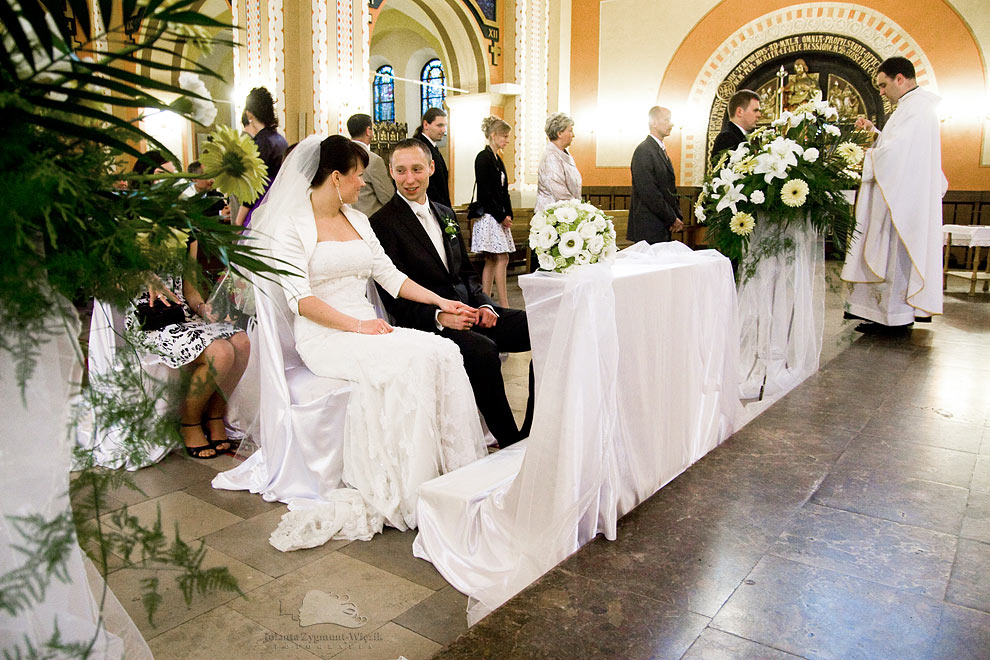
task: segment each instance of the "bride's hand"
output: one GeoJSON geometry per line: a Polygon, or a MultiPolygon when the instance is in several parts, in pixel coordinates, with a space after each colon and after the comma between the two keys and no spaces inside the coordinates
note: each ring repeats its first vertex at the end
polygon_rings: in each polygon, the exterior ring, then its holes
{"type": "Polygon", "coordinates": [[[358,320],[355,331],[360,334],[374,335],[387,334],[392,332],[394,328],[382,319],[376,318],[371,320],[358,320]]]}
{"type": "Polygon", "coordinates": [[[439,309],[443,312],[461,315],[474,315],[477,313],[477,309],[469,306],[459,301],[450,300],[441,298],[438,304],[439,309]]]}

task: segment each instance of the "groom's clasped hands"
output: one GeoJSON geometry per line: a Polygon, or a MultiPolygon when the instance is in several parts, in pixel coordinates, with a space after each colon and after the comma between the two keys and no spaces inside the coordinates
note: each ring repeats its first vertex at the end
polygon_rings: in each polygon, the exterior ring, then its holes
{"type": "Polygon", "coordinates": [[[437,321],[445,328],[456,330],[469,330],[476,325],[485,328],[495,327],[498,316],[488,307],[474,308],[458,301],[447,300],[439,306],[441,311],[437,317],[437,321]]]}

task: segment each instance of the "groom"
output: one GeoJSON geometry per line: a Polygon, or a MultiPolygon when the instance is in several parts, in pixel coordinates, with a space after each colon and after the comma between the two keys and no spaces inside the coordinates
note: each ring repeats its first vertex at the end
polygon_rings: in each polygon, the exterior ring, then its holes
{"type": "Polygon", "coordinates": [[[523,429],[517,429],[505,394],[499,352],[518,352],[530,350],[526,311],[498,307],[482,289],[479,277],[468,259],[453,210],[428,199],[427,188],[434,166],[429,149],[422,141],[413,138],[397,143],[391,154],[389,170],[399,192],[370,218],[372,227],[382,246],[397,268],[417,283],[447,298],[458,300],[477,309],[473,314],[457,315],[441,312],[434,306],[392,297],[379,288],[384,303],[397,325],[436,333],[455,342],[460,349],[477,404],[489,429],[503,448],[528,436],[533,414],[533,371],[530,365],[530,392],[523,429]]]}

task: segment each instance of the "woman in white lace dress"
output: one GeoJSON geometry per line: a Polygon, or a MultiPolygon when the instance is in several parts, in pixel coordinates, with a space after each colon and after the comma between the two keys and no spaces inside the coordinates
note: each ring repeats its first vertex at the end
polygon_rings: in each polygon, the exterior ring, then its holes
{"type": "Polygon", "coordinates": [[[581,198],[582,180],[573,158],[567,150],[574,138],[574,120],[565,113],[556,113],[547,118],[545,132],[549,141],[539,164],[537,196],[534,213],[538,213],[551,204],[560,201],[581,198]]]}
{"type": "MultiPolygon", "coordinates": [[[[284,218],[263,218],[260,227],[271,231],[271,252],[290,273],[279,276],[294,320],[294,346],[308,369],[317,375],[351,381],[344,446],[343,488],[327,502],[292,508],[270,540],[281,549],[309,547],[326,541],[328,528],[336,538],[366,538],[369,532],[381,531],[383,522],[402,530],[416,526],[416,490],[421,483],[486,455],[476,406],[457,345],[441,336],[410,329],[395,328],[379,317],[366,295],[370,277],[392,295],[432,305],[451,314],[475,312],[462,303],[445,299],[413,282],[392,265],[363,214],[350,207],[363,184],[361,175],[368,158],[361,148],[340,135],[320,141],[314,136],[304,141],[290,154],[290,159],[318,159],[307,200],[284,218]]],[[[308,174],[306,162],[288,162],[269,194],[280,195],[279,179],[308,174]]],[[[307,467],[319,471],[322,465],[315,463],[307,467]]],[[[279,199],[268,200],[278,207],[279,199]]]]}

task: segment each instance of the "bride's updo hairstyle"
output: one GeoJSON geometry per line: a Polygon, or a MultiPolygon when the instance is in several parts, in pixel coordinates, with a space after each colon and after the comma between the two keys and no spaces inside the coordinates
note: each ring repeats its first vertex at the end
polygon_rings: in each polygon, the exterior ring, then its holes
{"type": "Polygon", "coordinates": [[[311,181],[311,187],[320,187],[327,179],[333,171],[338,171],[344,174],[351,172],[359,163],[366,168],[369,162],[369,156],[362,147],[351,140],[341,135],[333,135],[323,140],[320,145],[320,156],[318,168],[311,181]]]}

